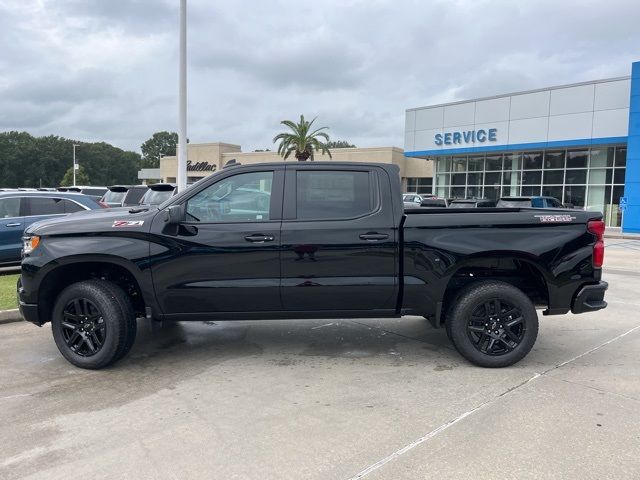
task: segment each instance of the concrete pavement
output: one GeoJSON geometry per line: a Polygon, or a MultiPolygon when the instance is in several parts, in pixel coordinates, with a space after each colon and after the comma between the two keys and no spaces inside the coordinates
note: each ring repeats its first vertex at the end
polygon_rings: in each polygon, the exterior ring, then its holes
{"type": "Polygon", "coordinates": [[[610,239],[606,253],[609,309],[579,316],[543,317],[537,344],[528,357],[512,368],[493,370],[471,367],[450,346],[444,332],[431,329],[426,320],[414,316],[401,319],[184,323],[153,330],[145,322],[139,326],[139,338],[130,356],[111,369],[95,372],[76,369],[62,359],[54,345],[49,326],[40,329],[21,322],[0,327],[0,478],[184,479],[189,478],[260,479],[405,479],[425,478],[478,479],[579,478],[640,478],[640,296],[640,242],[610,239]]]}

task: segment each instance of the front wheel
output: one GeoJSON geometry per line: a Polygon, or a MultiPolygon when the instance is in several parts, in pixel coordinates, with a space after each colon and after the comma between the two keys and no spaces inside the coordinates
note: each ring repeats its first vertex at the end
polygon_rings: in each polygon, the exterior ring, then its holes
{"type": "Polygon", "coordinates": [[[472,363],[484,367],[503,367],[515,364],[527,355],[536,341],[538,330],[538,319],[535,307],[531,301],[522,291],[507,283],[496,281],[483,281],[469,286],[459,294],[447,313],[446,322],[447,333],[458,352],[472,363]]]}
{"type": "Polygon", "coordinates": [[[127,353],[134,341],[136,325],[133,310],[125,293],[116,285],[103,280],[88,280],[73,284],[63,290],[56,300],[52,314],[52,329],[55,342],[62,355],[71,363],[81,368],[98,369],[105,367],[118,360],[127,353]]]}

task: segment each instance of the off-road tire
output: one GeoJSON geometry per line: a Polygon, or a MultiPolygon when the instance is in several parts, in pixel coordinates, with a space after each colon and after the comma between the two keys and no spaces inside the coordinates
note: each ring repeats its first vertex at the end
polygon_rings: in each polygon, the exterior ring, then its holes
{"type": "Polygon", "coordinates": [[[447,311],[445,324],[448,336],[459,353],[473,364],[484,367],[496,368],[509,366],[515,364],[527,355],[536,341],[538,330],[538,319],[534,304],[521,290],[505,282],[489,280],[473,283],[459,292],[451,303],[447,311]],[[512,327],[507,327],[515,321],[509,318],[509,313],[517,311],[522,319],[522,325],[516,324],[512,327]],[[497,353],[485,348],[485,352],[481,351],[482,347],[486,347],[491,344],[497,353]],[[486,321],[477,319],[485,316],[494,319],[486,321]],[[484,331],[478,332],[478,328],[484,328],[484,331]],[[519,342],[512,340],[517,337],[519,342]],[[490,328],[497,324],[494,330],[490,328]],[[495,342],[490,344],[495,337],[495,342]],[[478,338],[478,342],[473,341],[478,338]]]}

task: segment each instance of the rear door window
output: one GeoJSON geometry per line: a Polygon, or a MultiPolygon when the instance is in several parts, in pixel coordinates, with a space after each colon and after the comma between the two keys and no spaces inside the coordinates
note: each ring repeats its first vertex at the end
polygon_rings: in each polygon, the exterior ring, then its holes
{"type": "Polygon", "coordinates": [[[371,177],[369,171],[340,171],[298,170],[297,174],[296,189],[296,198],[297,220],[346,219],[359,217],[372,212],[377,208],[377,200],[372,193],[378,191],[371,188],[371,177]]]}
{"type": "Polygon", "coordinates": [[[63,199],[64,208],[64,212],[67,213],[72,213],[85,210],[82,206],[70,200],[65,199],[64,201],[63,199]]]}
{"type": "Polygon", "coordinates": [[[56,215],[65,214],[65,205],[63,199],[50,197],[26,197],[26,211],[25,215],[28,216],[56,215]]]}

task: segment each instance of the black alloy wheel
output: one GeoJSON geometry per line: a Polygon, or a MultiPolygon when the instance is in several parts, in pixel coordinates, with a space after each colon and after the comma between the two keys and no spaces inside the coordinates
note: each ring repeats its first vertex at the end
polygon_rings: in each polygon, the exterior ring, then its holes
{"type": "Polygon", "coordinates": [[[523,340],[526,330],[526,322],[520,309],[498,298],[494,298],[481,303],[473,312],[467,324],[467,333],[475,348],[485,355],[498,356],[506,354],[514,350],[523,340]]]}
{"type": "Polygon", "coordinates": [[[496,368],[509,366],[515,364],[527,355],[534,345],[538,331],[538,317],[534,304],[526,294],[511,284],[495,280],[482,280],[469,285],[463,289],[451,300],[445,317],[448,336],[459,353],[472,363],[484,367],[496,368]]]}
{"type": "Polygon", "coordinates": [[[96,305],[86,298],[75,298],[68,302],[63,311],[63,319],[61,323],[63,339],[71,351],[83,357],[90,357],[98,353],[104,345],[107,333],[107,327],[102,313],[96,305]]]}

